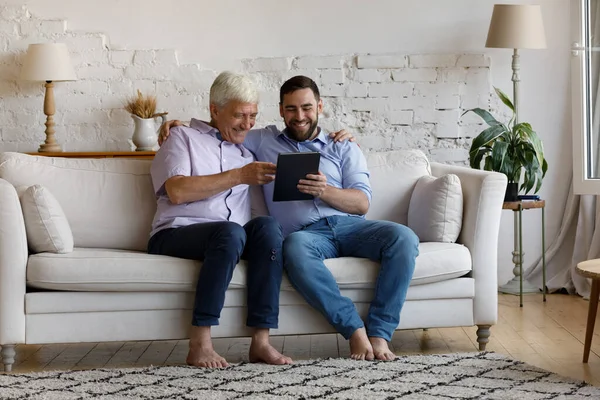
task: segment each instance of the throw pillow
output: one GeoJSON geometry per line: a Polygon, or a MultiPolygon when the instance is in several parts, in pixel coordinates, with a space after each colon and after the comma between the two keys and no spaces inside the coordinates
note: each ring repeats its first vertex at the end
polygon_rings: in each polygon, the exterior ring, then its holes
{"type": "Polygon", "coordinates": [[[422,242],[444,242],[451,243],[456,241],[461,231],[463,211],[463,198],[460,180],[455,174],[448,174],[438,178],[427,175],[421,177],[417,182],[410,199],[408,217],[408,227],[414,231],[422,242]]]}
{"type": "Polygon", "coordinates": [[[63,210],[58,202],[48,189],[40,185],[34,185],[27,188],[20,198],[22,207],[29,249],[36,253],[44,252],[59,253],[68,253],[73,251],[74,241],[71,229],[63,210]]]}

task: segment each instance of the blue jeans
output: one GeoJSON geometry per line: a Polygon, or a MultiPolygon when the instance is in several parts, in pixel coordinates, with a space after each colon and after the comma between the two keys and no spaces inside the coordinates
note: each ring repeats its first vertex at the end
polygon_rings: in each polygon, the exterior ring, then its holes
{"type": "Polygon", "coordinates": [[[415,267],[419,241],[415,233],[407,227],[396,223],[385,221],[371,221],[352,216],[332,216],[326,217],[291,234],[284,240],[284,268],[293,286],[311,306],[321,312],[332,326],[347,339],[358,329],[366,326],[368,336],[384,338],[389,341],[400,320],[400,314],[415,267]],[[342,296],[334,277],[324,264],[325,259],[347,256],[365,258],[380,262],[380,270],[375,286],[375,292],[365,324],[361,319],[353,303],[349,298],[342,296]]]}
{"type": "Polygon", "coordinates": [[[148,246],[149,253],[203,261],[196,288],[192,325],[197,326],[210,326],[217,325],[224,304],[225,294],[231,280],[235,267],[241,258],[248,260],[247,279],[247,326],[261,328],[278,328],[279,296],[283,268],[282,255],[283,236],[280,224],[273,217],[259,217],[250,221],[243,227],[236,223],[225,221],[189,225],[184,227],[166,229],[158,232],[150,238],[148,246]]]}

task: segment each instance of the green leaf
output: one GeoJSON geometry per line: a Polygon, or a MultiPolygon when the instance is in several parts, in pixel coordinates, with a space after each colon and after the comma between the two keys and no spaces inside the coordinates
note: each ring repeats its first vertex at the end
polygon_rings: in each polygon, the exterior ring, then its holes
{"type": "Polygon", "coordinates": [[[474,157],[470,155],[470,167],[476,169],[480,169],[481,163],[483,156],[489,152],[489,148],[488,147],[484,147],[478,151],[474,157]]]}
{"type": "Polygon", "coordinates": [[[489,144],[505,132],[505,126],[501,125],[495,125],[488,128],[483,131],[476,137],[473,140],[470,151],[470,156],[473,157],[480,148],[489,144]]]}
{"type": "Polygon", "coordinates": [[[496,93],[503,103],[507,106],[508,106],[514,113],[515,109],[513,104],[507,95],[498,88],[494,87],[496,93]]]}
{"type": "Polygon", "coordinates": [[[492,149],[492,153],[491,155],[492,159],[492,163],[494,171],[503,172],[503,165],[504,161],[507,151],[508,147],[508,143],[498,140],[493,143],[492,149]]]}
{"type": "Polygon", "coordinates": [[[468,112],[472,112],[476,114],[484,120],[489,126],[493,126],[498,125],[501,123],[495,119],[489,112],[483,109],[479,108],[475,108],[465,111],[461,116],[461,117],[468,113],[468,112]]]}

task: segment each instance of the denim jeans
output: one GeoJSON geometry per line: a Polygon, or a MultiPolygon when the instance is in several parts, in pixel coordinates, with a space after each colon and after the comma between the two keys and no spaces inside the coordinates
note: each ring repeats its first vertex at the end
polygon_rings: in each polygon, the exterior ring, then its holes
{"type": "Polygon", "coordinates": [[[331,325],[347,339],[359,328],[366,327],[368,336],[384,338],[389,341],[400,320],[400,314],[415,267],[415,261],[418,254],[418,237],[408,227],[388,221],[371,221],[352,216],[332,216],[326,217],[291,234],[284,240],[284,267],[291,283],[310,305],[322,313],[331,325]],[[349,298],[342,296],[334,277],[324,264],[325,259],[347,256],[365,258],[380,262],[379,274],[376,281],[374,298],[371,303],[365,323],[363,323],[353,303],[349,298]]]}
{"type": "Polygon", "coordinates": [[[183,227],[160,230],[149,239],[148,250],[149,254],[158,254],[203,261],[196,288],[192,325],[197,326],[208,326],[217,325],[224,304],[225,294],[232,277],[235,266],[241,258],[248,260],[247,279],[247,326],[261,328],[278,328],[279,294],[283,270],[282,253],[283,237],[281,227],[272,217],[259,217],[250,221],[243,227],[238,224],[228,221],[194,224],[183,227]]]}

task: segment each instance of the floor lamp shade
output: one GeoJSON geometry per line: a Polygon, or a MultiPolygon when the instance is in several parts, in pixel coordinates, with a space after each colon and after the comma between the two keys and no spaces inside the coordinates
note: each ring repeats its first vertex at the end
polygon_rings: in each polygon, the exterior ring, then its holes
{"type": "Polygon", "coordinates": [[[55,112],[54,94],[53,93],[54,81],[72,81],[77,79],[69,55],[68,50],[66,45],[61,43],[44,43],[29,45],[23,64],[20,75],[20,80],[37,81],[45,81],[44,113],[47,117],[45,124],[46,128],[45,132],[46,136],[45,142],[41,144],[38,150],[40,152],[58,152],[63,151],[61,147],[56,141],[54,135],[55,133],[53,116],[55,112]]]}
{"type": "Polygon", "coordinates": [[[541,49],[546,48],[546,41],[541,9],[540,5],[526,5],[496,4],[494,7],[487,38],[486,47],[491,48],[534,49],[541,49]]]}

